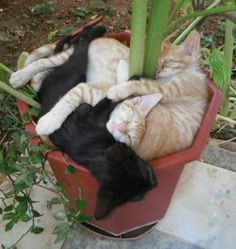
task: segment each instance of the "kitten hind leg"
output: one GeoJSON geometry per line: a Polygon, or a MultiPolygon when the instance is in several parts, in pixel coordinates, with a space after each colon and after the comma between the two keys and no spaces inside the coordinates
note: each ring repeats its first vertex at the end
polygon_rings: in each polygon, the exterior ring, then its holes
{"type": "Polygon", "coordinates": [[[70,56],[73,52],[74,48],[69,48],[69,49],[56,55],[52,56],[48,58],[40,59],[17,71],[12,74],[11,75],[9,82],[15,89],[24,85],[29,81],[38,73],[54,67],[62,65],[65,61],[67,61],[70,56]]]}
{"type": "Polygon", "coordinates": [[[26,60],[24,64],[24,66],[26,66],[40,59],[50,56],[54,54],[54,50],[56,46],[56,44],[48,44],[44,45],[34,50],[29,56],[26,60]]]}

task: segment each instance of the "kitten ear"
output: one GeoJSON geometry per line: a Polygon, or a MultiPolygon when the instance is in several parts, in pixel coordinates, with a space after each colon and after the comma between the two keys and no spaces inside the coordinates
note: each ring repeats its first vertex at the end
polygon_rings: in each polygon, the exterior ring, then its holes
{"type": "Polygon", "coordinates": [[[159,94],[154,94],[139,96],[132,99],[132,103],[136,106],[144,118],[147,116],[147,115],[156,104],[162,99],[163,95],[158,93],[159,94]]]}
{"type": "Polygon", "coordinates": [[[190,56],[191,56],[200,49],[200,36],[199,32],[196,31],[196,30],[192,30],[194,31],[191,31],[187,38],[185,40],[183,44],[182,45],[185,52],[190,56]]]}
{"type": "Polygon", "coordinates": [[[171,43],[169,41],[165,41],[165,39],[162,43],[161,48],[161,52],[162,52],[167,49],[171,46],[171,43]]]}

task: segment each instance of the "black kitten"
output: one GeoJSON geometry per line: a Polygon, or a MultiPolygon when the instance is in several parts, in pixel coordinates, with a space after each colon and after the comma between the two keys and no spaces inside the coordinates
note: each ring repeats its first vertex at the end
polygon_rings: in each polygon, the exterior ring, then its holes
{"type": "Polygon", "coordinates": [[[135,154],[133,150],[125,144],[120,142],[116,142],[110,133],[107,131],[106,126],[110,114],[117,104],[105,98],[94,107],[87,104],[82,104],[67,118],[62,127],[49,136],[54,145],[66,152],[73,160],[83,165],[89,169],[99,183],[99,187],[97,197],[95,216],[96,219],[101,219],[105,217],[118,206],[130,201],[136,201],[142,199],[148,191],[157,186],[156,178],[148,162],[145,161],[135,154]]]}
{"type": "MultiPolygon", "coordinates": [[[[114,209],[121,204],[143,198],[147,191],[151,190],[157,185],[155,176],[149,164],[135,154],[132,149],[125,144],[115,141],[111,134],[107,131],[106,126],[110,114],[117,104],[105,98],[94,107],[87,104],[82,104],[70,115],[59,129],[49,136],[52,143],[65,152],[75,161],[82,164],[90,170],[99,183],[95,215],[96,219],[100,219],[106,217],[114,209]]],[[[89,43],[94,39],[104,34],[105,28],[97,27],[87,28],[83,30],[79,37],[73,41],[75,50],[67,62],[61,66],[54,69],[45,79],[39,92],[42,106],[42,111],[41,115],[43,115],[51,109],[57,101],[73,87],[80,82],[84,83],[88,60],[88,51],[89,43]]]]}

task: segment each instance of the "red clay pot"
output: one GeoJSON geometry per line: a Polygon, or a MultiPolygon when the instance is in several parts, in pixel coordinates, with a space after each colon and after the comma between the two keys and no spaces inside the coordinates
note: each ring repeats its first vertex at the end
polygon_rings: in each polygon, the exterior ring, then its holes
{"type": "MultiPolygon", "coordinates": [[[[204,118],[191,147],[183,151],[154,160],[151,163],[159,183],[158,187],[148,193],[145,199],[141,201],[126,204],[116,209],[111,216],[99,221],[94,220],[90,223],[103,230],[117,236],[133,230],[156,222],[163,217],[164,217],[177,183],[185,164],[193,160],[197,160],[200,156],[208,139],[211,127],[215,119],[221,100],[221,95],[209,79],[208,84],[210,95],[209,105],[204,118]]],[[[64,187],[66,195],[71,201],[73,207],[76,199],[80,198],[87,201],[87,206],[83,213],[93,215],[94,213],[96,200],[97,182],[87,169],[69,159],[66,155],[59,151],[54,151],[46,155],[47,159],[50,163],[53,171],[58,181],[64,187]],[[65,175],[64,173],[68,164],[73,165],[76,170],[76,174],[72,176],[65,175]]],[[[129,45],[130,34],[125,32],[107,35],[113,37],[129,45]]],[[[21,101],[17,100],[17,104],[21,115],[28,111],[28,106],[21,101]]],[[[32,134],[36,131],[32,119],[30,123],[25,124],[26,131],[32,134]]],[[[31,138],[30,141],[33,144],[38,144],[39,138],[31,138]]]]}

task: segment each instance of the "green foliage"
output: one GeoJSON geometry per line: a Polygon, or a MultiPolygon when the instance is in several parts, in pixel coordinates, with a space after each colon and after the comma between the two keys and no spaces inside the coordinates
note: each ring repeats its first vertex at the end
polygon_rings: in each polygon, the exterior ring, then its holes
{"type": "Polygon", "coordinates": [[[215,48],[216,46],[216,44],[214,38],[211,34],[201,32],[201,47],[208,48],[215,48]]]}
{"type": "Polygon", "coordinates": [[[74,167],[71,165],[69,165],[66,167],[65,174],[70,175],[74,175],[76,171],[74,167]]]}
{"type": "MultiPolygon", "coordinates": [[[[58,193],[58,197],[53,198],[47,205],[51,208],[57,204],[62,204],[63,210],[54,214],[54,218],[61,222],[65,225],[60,225],[54,231],[57,236],[56,241],[60,240],[67,237],[71,238],[75,233],[72,223],[77,222],[82,222],[85,220],[91,220],[91,218],[81,214],[82,209],[85,207],[85,202],[81,200],[77,202],[76,209],[70,212],[70,202],[64,195],[64,191],[60,184],[52,177],[45,167],[45,160],[42,153],[49,150],[48,146],[43,144],[35,145],[29,145],[29,135],[26,134],[13,97],[5,94],[0,91],[0,139],[1,143],[0,152],[0,174],[6,175],[11,183],[11,189],[4,192],[0,187],[0,192],[1,196],[0,200],[4,206],[0,210],[0,214],[6,222],[5,227],[6,232],[14,228],[15,225],[21,222],[30,222],[31,224],[28,230],[20,236],[20,238],[9,248],[14,249],[18,244],[28,233],[39,234],[43,232],[44,228],[36,225],[36,218],[42,216],[34,207],[34,203],[40,201],[31,199],[30,195],[31,189],[35,186],[40,186],[49,182],[52,184],[58,193]],[[8,138],[5,143],[6,136],[8,138]],[[11,139],[11,142],[6,142],[11,139]]],[[[0,64],[0,84],[3,80],[7,82],[12,71],[4,65],[0,64]]],[[[29,108],[29,112],[22,116],[22,121],[27,122],[30,114],[36,117],[39,113],[39,109],[35,108],[29,108]]],[[[29,86],[24,88],[24,96],[29,96],[33,99],[36,94],[29,86]]],[[[22,54],[18,62],[18,68],[22,67],[28,54],[22,54]]],[[[75,173],[75,169],[69,165],[66,172],[71,175],[75,173]]],[[[18,93],[19,94],[18,90],[12,89],[18,93]]],[[[6,248],[3,244],[1,248],[6,248]]],[[[8,84],[3,82],[4,86],[8,84]]]]}
{"type": "Polygon", "coordinates": [[[54,30],[56,31],[53,31],[49,33],[47,39],[49,40],[47,41],[52,41],[57,34],[58,32],[58,30],[54,30]]]}
{"type": "Polygon", "coordinates": [[[225,59],[224,55],[219,49],[215,48],[214,48],[211,53],[210,50],[206,49],[203,50],[204,54],[206,57],[205,62],[204,60],[204,65],[210,67],[211,73],[210,71],[210,76],[213,80],[213,81],[219,89],[223,92],[224,88],[224,86],[228,83],[227,80],[227,68],[225,63],[225,59]]]}
{"type": "MultiPolygon", "coordinates": [[[[84,200],[76,200],[76,207],[74,211],[70,211],[70,202],[64,195],[64,189],[52,178],[50,174],[44,166],[45,161],[41,151],[49,150],[47,146],[42,144],[37,146],[31,146],[28,141],[29,137],[23,130],[16,129],[11,135],[12,143],[0,149],[0,173],[8,176],[11,182],[11,190],[5,193],[3,190],[0,190],[4,198],[3,200],[4,208],[0,210],[3,220],[6,220],[5,231],[10,231],[18,222],[31,222],[30,228],[26,233],[22,235],[20,239],[30,232],[35,234],[39,234],[43,232],[44,228],[36,226],[35,218],[42,216],[34,207],[34,203],[40,201],[31,199],[30,194],[30,190],[35,186],[41,186],[42,183],[50,182],[56,189],[58,193],[58,197],[55,197],[48,202],[48,207],[52,208],[55,205],[62,204],[64,210],[57,211],[54,215],[55,219],[61,222],[55,229],[53,233],[57,236],[56,243],[67,237],[71,238],[74,233],[73,222],[81,222],[91,220],[91,218],[81,214],[86,204],[84,200]]],[[[73,174],[75,169],[69,165],[67,168],[68,173],[73,174]]],[[[16,246],[20,240],[19,240],[13,245],[16,246]]]]}
{"type": "Polygon", "coordinates": [[[49,1],[49,3],[47,0],[46,2],[38,4],[35,5],[32,10],[32,13],[36,15],[39,14],[49,14],[53,12],[55,8],[55,4],[53,2],[49,1]]]}
{"type": "Polygon", "coordinates": [[[69,25],[69,26],[62,28],[59,30],[59,34],[65,36],[67,36],[71,31],[75,29],[75,26],[73,25],[69,25]]]}

